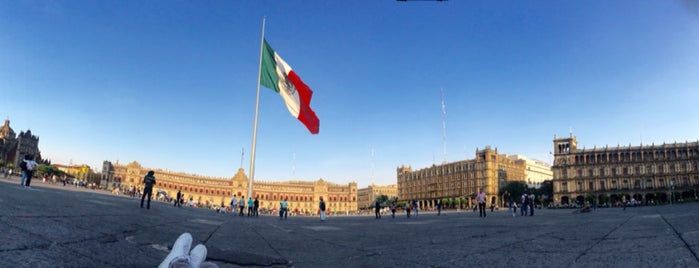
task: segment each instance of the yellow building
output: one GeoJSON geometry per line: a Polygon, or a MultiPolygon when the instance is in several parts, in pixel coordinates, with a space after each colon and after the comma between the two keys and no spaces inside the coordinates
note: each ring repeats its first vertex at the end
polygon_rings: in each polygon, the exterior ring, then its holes
{"type": "Polygon", "coordinates": [[[526,168],[525,173],[526,183],[529,188],[540,188],[543,182],[552,180],[553,176],[552,168],[549,164],[539,160],[531,159],[521,155],[511,155],[510,158],[514,160],[521,160],[525,161],[526,168]]]}
{"type": "Polygon", "coordinates": [[[397,185],[395,184],[384,186],[378,186],[374,184],[367,187],[359,189],[357,194],[358,204],[359,209],[367,209],[373,206],[375,201],[378,196],[382,195],[386,195],[389,199],[398,197],[398,192],[397,185]]]}
{"type": "Polygon", "coordinates": [[[588,149],[578,149],[576,137],[571,133],[569,137],[554,137],[554,158],[553,173],[554,203],[563,204],[581,203],[594,200],[598,204],[610,203],[614,204],[618,201],[628,201],[632,198],[643,203],[673,202],[679,199],[696,199],[699,186],[699,142],[690,142],[654,145],[604,147],[588,149]]]}
{"type": "MultiPolygon", "coordinates": [[[[355,181],[344,185],[328,182],[320,179],[316,181],[293,181],[277,182],[255,181],[253,185],[253,199],[257,196],[261,210],[278,210],[281,201],[286,198],[291,212],[316,214],[321,196],[325,200],[327,209],[332,213],[342,213],[355,212],[357,208],[357,187],[355,181]]],[[[249,182],[242,168],[231,178],[220,178],[195,175],[158,169],[154,169],[157,183],[153,190],[166,192],[168,196],[175,197],[178,190],[183,194],[186,201],[193,201],[204,206],[221,206],[219,205],[229,206],[232,196],[250,198],[246,195],[249,182]]],[[[142,186],[142,179],[150,169],[142,167],[139,163],[133,162],[126,165],[113,164],[115,180],[120,181],[123,186],[142,186]]]]}
{"type": "Polygon", "coordinates": [[[430,167],[414,171],[409,167],[402,166],[397,168],[398,194],[399,200],[403,201],[412,200],[418,200],[421,208],[433,208],[437,199],[450,199],[454,200],[463,207],[475,204],[475,196],[482,188],[488,197],[487,205],[494,204],[502,206],[504,201],[498,195],[499,188],[511,181],[525,181],[525,160],[514,160],[503,154],[498,154],[497,150],[487,147],[483,150],[476,150],[476,159],[460,161],[439,165],[434,165],[430,167]]]}

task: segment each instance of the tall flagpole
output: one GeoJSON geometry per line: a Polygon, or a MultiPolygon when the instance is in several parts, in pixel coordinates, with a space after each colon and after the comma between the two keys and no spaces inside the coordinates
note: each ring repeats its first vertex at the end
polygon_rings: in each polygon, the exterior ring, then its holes
{"type": "Polygon", "coordinates": [[[247,194],[250,199],[252,197],[252,193],[254,177],[255,163],[256,145],[256,141],[258,118],[259,105],[260,93],[260,82],[262,59],[264,42],[264,38],[265,22],[266,18],[263,16],[262,29],[262,34],[260,48],[260,54],[258,74],[257,87],[257,91],[255,109],[254,125],[252,141],[251,154],[250,170],[249,175],[248,192],[247,194]]]}

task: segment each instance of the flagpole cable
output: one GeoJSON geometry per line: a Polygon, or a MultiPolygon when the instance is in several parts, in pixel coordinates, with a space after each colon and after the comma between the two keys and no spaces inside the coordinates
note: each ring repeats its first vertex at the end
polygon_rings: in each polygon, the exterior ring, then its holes
{"type": "Polygon", "coordinates": [[[252,196],[252,192],[254,177],[255,165],[256,143],[257,130],[258,120],[259,102],[260,98],[260,79],[262,65],[262,61],[264,41],[264,37],[265,25],[266,17],[263,16],[262,27],[262,32],[260,48],[260,53],[258,73],[256,101],[255,108],[254,124],[252,141],[251,152],[251,158],[249,176],[248,189],[247,193],[249,198],[253,197],[252,196]]]}

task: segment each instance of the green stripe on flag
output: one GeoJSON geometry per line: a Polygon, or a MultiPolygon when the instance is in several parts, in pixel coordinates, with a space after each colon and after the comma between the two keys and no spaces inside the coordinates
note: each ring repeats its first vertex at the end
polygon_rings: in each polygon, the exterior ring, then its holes
{"type": "Polygon", "coordinates": [[[262,63],[260,76],[260,84],[268,88],[272,89],[279,94],[280,88],[279,90],[278,84],[279,78],[276,72],[276,62],[274,56],[275,52],[267,42],[265,39],[264,43],[262,55],[262,63]]]}

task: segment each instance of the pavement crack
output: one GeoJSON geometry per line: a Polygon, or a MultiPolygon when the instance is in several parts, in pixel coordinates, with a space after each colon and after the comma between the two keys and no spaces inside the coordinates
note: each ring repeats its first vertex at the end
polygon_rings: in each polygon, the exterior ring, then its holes
{"type": "Polygon", "coordinates": [[[695,260],[699,261],[699,258],[696,253],[689,244],[683,237],[679,231],[671,224],[668,222],[666,218],[662,215],[660,216],[667,225],[671,227],[673,231],[678,237],[685,245],[686,248],[691,252],[695,259],[695,260]]]}
{"type": "Polygon", "coordinates": [[[618,225],[613,228],[608,232],[601,238],[599,239],[593,244],[589,247],[585,249],[582,253],[577,256],[573,262],[573,263],[577,263],[581,257],[585,256],[587,253],[589,251],[596,246],[607,239],[607,237],[623,226],[633,218],[633,216],[629,217],[625,220],[625,221],[618,225]]]}

